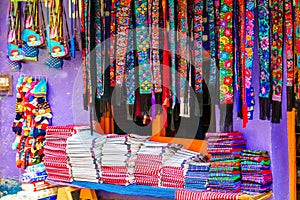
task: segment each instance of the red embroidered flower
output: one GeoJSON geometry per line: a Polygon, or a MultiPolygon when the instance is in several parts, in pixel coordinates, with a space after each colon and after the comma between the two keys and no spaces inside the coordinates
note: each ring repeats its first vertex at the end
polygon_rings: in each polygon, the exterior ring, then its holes
{"type": "Polygon", "coordinates": [[[278,81],[282,80],[282,72],[276,72],[276,76],[277,80],[280,80],[278,81]]]}
{"type": "Polygon", "coordinates": [[[233,82],[231,77],[228,76],[224,78],[224,84],[227,85],[231,85],[232,83],[233,82]]]}
{"type": "Polygon", "coordinates": [[[226,52],[231,53],[233,51],[233,47],[232,44],[226,44],[224,47],[224,49],[226,52]]]}
{"type": "Polygon", "coordinates": [[[246,15],[249,19],[250,20],[254,20],[254,16],[252,12],[251,11],[247,11],[246,14],[246,15]]]}
{"type": "Polygon", "coordinates": [[[296,43],[296,46],[297,52],[300,52],[300,41],[299,39],[296,43]]]}
{"type": "Polygon", "coordinates": [[[232,35],[232,29],[228,28],[227,27],[224,31],[224,35],[228,37],[231,37],[232,35]]]}
{"type": "Polygon", "coordinates": [[[276,95],[280,95],[281,93],[281,89],[282,89],[280,85],[277,85],[275,89],[275,93],[276,95]]]}
{"type": "Polygon", "coordinates": [[[231,12],[229,12],[224,15],[224,19],[228,22],[230,22],[231,21],[233,16],[231,12]]]}
{"type": "Polygon", "coordinates": [[[251,40],[249,41],[248,42],[249,47],[250,46],[254,46],[254,42],[251,40]]]}
{"type": "Polygon", "coordinates": [[[226,93],[225,96],[224,96],[226,101],[232,101],[233,97],[233,94],[231,93],[226,93]]]}
{"type": "Polygon", "coordinates": [[[233,0],[224,0],[224,3],[230,6],[234,5],[233,4],[233,0]]]}
{"type": "Polygon", "coordinates": [[[227,60],[226,62],[225,60],[224,66],[225,68],[230,69],[231,69],[233,65],[233,61],[231,60],[227,60]]]}
{"type": "Polygon", "coordinates": [[[251,72],[250,69],[246,68],[244,74],[244,76],[251,76],[251,72]]]}

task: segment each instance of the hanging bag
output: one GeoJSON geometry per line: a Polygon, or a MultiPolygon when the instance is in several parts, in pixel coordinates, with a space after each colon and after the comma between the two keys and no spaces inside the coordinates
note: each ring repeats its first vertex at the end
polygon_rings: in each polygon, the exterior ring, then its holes
{"type": "Polygon", "coordinates": [[[20,9],[19,2],[16,0],[11,0],[10,4],[9,19],[9,32],[8,34],[7,55],[11,61],[20,61],[24,59],[24,55],[22,50],[22,46],[23,44],[21,40],[20,33],[20,9]]]}
{"type": "Polygon", "coordinates": [[[38,0],[35,0],[31,2],[26,2],[25,13],[25,27],[23,31],[22,32],[22,39],[27,45],[31,47],[35,47],[43,45],[45,41],[44,37],[41,31],[39,25],[38,27],[39,19],[38,8],[39,8],[38,4],[38,0]]]}

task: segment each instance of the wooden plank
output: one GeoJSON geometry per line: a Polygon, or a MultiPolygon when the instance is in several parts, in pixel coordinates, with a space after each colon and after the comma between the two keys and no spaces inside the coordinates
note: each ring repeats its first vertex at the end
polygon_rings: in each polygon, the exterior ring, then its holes
{"type": "Polygon", "coordinates": [[[287,113],[288,134],[288,145],[289,159],[289,163],[290,191],[290,199],[297,199],[297,190],[296,185],[297,181],[296,166],[296,141],[295,120],[296,113],[294,108],[294,110],[292,111],[287,113]]]}

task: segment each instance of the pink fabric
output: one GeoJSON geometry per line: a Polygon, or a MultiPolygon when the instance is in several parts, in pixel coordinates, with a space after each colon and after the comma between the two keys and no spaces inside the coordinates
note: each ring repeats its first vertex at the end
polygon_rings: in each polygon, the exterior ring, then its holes
{"type": "Polygon", "coordinates": [[[234,200],[238,200],[238,198],[240,194],[238,193],[227,193],[209,192],[200,192],[196,190],[177,190],[175,195],[175,199],[178,200],[188,200],[186,199],[193,200],[217,200],[221,199],[234,200]]]}

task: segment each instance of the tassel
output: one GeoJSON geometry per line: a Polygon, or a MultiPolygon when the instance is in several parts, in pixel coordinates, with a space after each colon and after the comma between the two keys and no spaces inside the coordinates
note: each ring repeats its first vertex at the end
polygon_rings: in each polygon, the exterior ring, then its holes
{"type": "Polygon", "coordinates": [[[270,99],[268,98],[259,98],[260,106],[260,119],[263,120],[270,120],[270,99]]]}
{"type": "Polygon", "coordinates": [[[292,111],[293,107],[293,87],[291,86],[287,86],[287,111],[292,111]]]}
{"type": "Polygon", "coordinates": [[[298,98],[297,103],[297,112],[296,119],[297,127],[300,127],[300,101],[298,98]]]}
{"type": "Polygon", "coordinates": [[[243,123],[242,128],[246,128],[246,126],[248,122],[248,114],[247,116],[248,112],[248,107],[245,105],[243,105],[242,108],[242,115],[243,123]]]}
{"type": "Polygon", "coordinates": [[[127,111],[127,120],[128,120],[132,121],[134,118],[134,105],[130,105],[128,104],[126,105],[127,111]]]}
{"type": "Polygon", "coordinates": [[[152,92],[151,97],[151,106],[152,104],[151,108],[151,112],[152,120],[155,119],[156,119],[156,103],[155,96],[154,92],[152,92]]]}
{"type": "Polygon", "coordinates": [[[280,123],[281,115],[282,117],[281,111],[282,113],[281,106],[281,102],[279,101],[272,101],[272,123],[280,123]]]}
{"type": "Polygon", "coordinates": [[[121,102],[123,98],[122,97],[122,88],[119,86],[117,86],[114,88],[115,92],[114,91],[115,95],[114,101],[115,105],[120,106],[121,106],[121,102]]]}
{"type": "Polygon", "coordinates": [[[220,112],[220,131],[223,132],[232,132],[233,130],[233,105],[231,104],[221,104],[220,106],[219,104],[220,112]]]}
{"type": "Polygon", "coordinates": [[[150,108],[151,100],[152,95],[150,94],[140,94],[140,102],[141,102],[140,106],[141,112],[143,115],[148,112],[150,108]]]}

